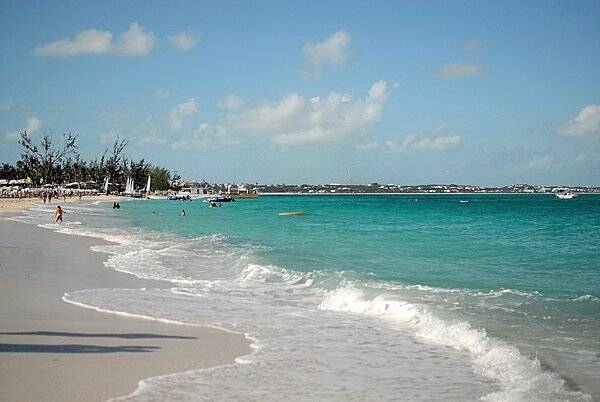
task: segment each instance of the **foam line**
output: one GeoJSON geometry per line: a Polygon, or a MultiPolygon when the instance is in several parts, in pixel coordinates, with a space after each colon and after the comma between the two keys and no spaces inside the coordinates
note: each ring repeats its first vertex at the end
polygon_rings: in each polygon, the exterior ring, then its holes
{"type": "MultiPolygon", "coordinates": [[[[92,291],[105,290],[111,290],[109,289],[90,289],[88,290],[83,290],[70,293],[64,293],[62,300],[65,302],[84,308],[94,310],[98,312],[117,315],[129,318],[157,321],[162,323],[194,327],[205,328],[210,328],[224,331],[228,333],[247,336],[246,335],[229,329],[209,324],[196,324],[161,318],[154,317],[146,315],[130,313],[127,312],[105,309],[68,299],[70,296],[79,293],[84,293],[92,291]]],[[[252,342],[255,339],[245,338],[252,342]]],[[[123,291],[128,289],[119,289],[123,291]]],[[[135,291],[140,289],[131,289],[135,291]]]]}
{"type": "MultiPolygon", "coordinates": [[[[328,293],[319,306],[319,309],[369,315],[391,320],[404,328],[410,328],[416,337],[433,344],[445,346],[468,352],[474,364],[474,371],[480,375],[496,381],[503,385],[504,390],[492,393],[482,398],[489,401],[522,400],[539,392],[552,394],[552,392],[569,393],[565,387],[565,382],[558,374],[542,370],[538,359],[531,360],[523,356],[515,347],[489,337],[485,330],[472,328],[468,322],[447,322],[438,318],[425,309],[411,303],[391,299],[385,295],[380,295],[371,300],[366,299],[363,291],[351,285],[346,285],[328,293]]],[[[587,395],[573,392],[575,397],[587,399],[587,395]]]]}

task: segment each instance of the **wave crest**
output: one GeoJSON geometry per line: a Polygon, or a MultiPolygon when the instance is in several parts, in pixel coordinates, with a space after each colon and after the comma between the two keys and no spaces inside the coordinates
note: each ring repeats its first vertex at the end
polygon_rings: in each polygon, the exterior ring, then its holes
{"type": "Polygon", "coordinates": [[[370,300],[366,296],[366,292],[349,284],[345,285],[328,293],[320,304],[319,309],[369,315],[389,320],[405,329],[411,330],[416,338],[434,344],[448,347],[466,352],[470,355],[475,373],[501,383],[503,390],[486,395],[483,400],[495,401],[508,400],[528,400],[545,399],[567,394],[577,400],[591,400],[590,396],[577,392],[566,390],[564,380],[555,373],[544,371],[537,359],[530,359],[522,355],[518,349],[488,335],[485,329],[473,328],[469,323],[461,321],[448,322],[435,316],[425,308],[406,302],[393,299],[391,295],[380,294],[370,300]]]}

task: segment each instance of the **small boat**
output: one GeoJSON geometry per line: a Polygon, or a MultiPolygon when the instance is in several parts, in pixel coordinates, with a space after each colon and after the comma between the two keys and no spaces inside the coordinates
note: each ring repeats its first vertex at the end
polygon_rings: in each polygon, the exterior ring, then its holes
{"type": "Polygon", "coordinates": [[[294,211],[290,212],[281,212],[277,214],[280,216],[292,216],[305,215],[305,212],[299,211],[294,211]]]}
{"type": "Polygon", "coordinates": [[[563,192],[558,192],[556,193],[556,197],[560,199],[572,199],[577,197],[577,194],[573,192],[567,191],[561,191],[563,192]]]}
{"type": "Polygon", "coordinates": [[[234,197],[222,195],[217,195],[219,196],[213,196],[205,200],[205,202],[213,203],[217,203],[232,202],[236,200],[233,198],[234,197]]]}
{"type": "Polygon", "coordinates": [[[203,187],[185,187],[187,188],[182,188],[179,192],[170,194],[169,193],[168,200],[206,200],[214,195],[208,194],[207,190],[203,187]]]}

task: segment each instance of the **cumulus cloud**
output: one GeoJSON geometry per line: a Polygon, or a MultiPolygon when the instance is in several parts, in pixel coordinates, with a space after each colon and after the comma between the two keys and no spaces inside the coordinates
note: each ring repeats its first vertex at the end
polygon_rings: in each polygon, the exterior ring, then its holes
{"type": "Polygon", "coordinates": [[[170,123],[171,131],[176,132],[181,131],[183,126],[183,122],[188,118],[197,112],[198,108],[198,104],[196,100],[192,98],[187,101],[181,103],[171,110],[169,114],[170,123]]]}
{"type": "Polygon", "coordinates": [[[331,92],[323,97],[315,97],[307,99],[295,93],[289,94],[279,100],[270,102],[229,115],[226,120],[226,125],[231,131],[247,135],[260,135],[268,137],[273,143],[288,146],[333,142],[341,141],[349,135],[366,129],[379,120],[388,96],[387,84],[383,81],[378,81],[372,85],[366,97],[361,100],[353,100],[351,95],[337,92],[331,92]]]}
{"type": "Polygon", "coordinates": [[[136,21],[130,25],[129,30],[120,35],[112,50],[115,54],[123,56],[145,56],[152,50],[155,44],[156,40],[155,36],[151,33],[145,32],[143,28],[136,21]]]}
{"type": "Polygon", "coordinates": [[[30,135],[35,133],[39,131],[42,126],[42,121],[36,117],[32,115],[27,121],[26,126],[22,129],[18,131],[10,132],[5,133],[4,138],[8,141],[14,141],[20,138],[20,132],[25,131],[30,135]]]}
{"type": "Polygon", "coordinates": [[[449,63],[442,66],[437,70],[436,74],[439,78],[448,79],[460,78],[469,77],[478,77],[482,76],[485,72],[484,68],[478,64],[462,63],[449,63]]]}
{"type": "Polygon", "coordinates": [[[600,105],[588,105],[582,108],[576,117],[560,126],[557,130],[559,134],[569,137],[581,137],[600,138],[600,105]]]}
{"type": "Polygon", "coordinates": [[[401,152],[413,150],[423,152],[438,152],[454,150],[461,146],[462,142],[462,138],[458,135],[429,137],[419,137],[415,135],[408,135],[400,142],[392,140],[387,140],[386,144],[389,150],[401,152]]]}
{"type": "Polygon", "coordinates": [[[190,32],[183,32],[178,34],[170,36],[168,39],[172,46],[182,51],[188,51],[194,48],[198,44],[200,40],[197,36],[190,32]]]}
{"type": "Polygon", "coordinates": [[[169,145],[170,148],[176,150],[201,150],[216,149],[240,144],[239,139],[236,139],[229,136],[226,128],[219,124],[214,125],[206,122],[199,125],[197,129],[189,136],[185,138],[181,138],[174,141],[169,145]]]}
{"type": "Polygon", "coordinates": [[[220,109],[229,110],[236,110],[240,108],[243,104],[244,103],[242,98],[233,94],[231,94],[224,98],[223,100],[219,101],[217,105],[220,109]]]}
{"type": "Polygon", "coordinates": [[[308,70],[315,72],[324,66],[328,65],[335,66],[340,66],[346,63],[352,57],[349,49],[351,37],[349,33],[341,29],[328,38],[321,42],[310,42],[305,44],[302,49],[305,59],[305,64],[308,70]]]}
{"type": "Polygon", "coordinates": [[[146,32],[136,21],[130,25],[129,29],[121,34],[117,39],[113,41],[113,34],[109,31],[103,31],[96,29],[89,29],[77,33],[73,39],[68,38],[36,46],[34,50],[35,54],[41,56],[72,56],[84,54],[111,54],[121,56],[146,56],[153,48],[157,39],[152,33],[146,32]]]}

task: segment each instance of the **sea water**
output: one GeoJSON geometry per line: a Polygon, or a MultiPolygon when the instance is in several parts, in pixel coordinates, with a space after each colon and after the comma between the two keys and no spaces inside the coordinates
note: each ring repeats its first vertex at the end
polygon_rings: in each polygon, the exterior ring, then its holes
{"type": "Polygon", "coordinates": [[[86,307],[190,324],[213,325],[247,335],[256,351],[230,365],[148,379],[127,400],[478,400],[591,400],[600,398],[600,196],[582,195],[572,200],[559,200],[551,195],[415,195],[262,196],[254,200],[239,200],[214,209],[199,201],[138,200],[120,203],[121,209],[112,209],[112,203],[68,205],[63,226],[49,223],[52,207],[36,206],[19,219],[66,233],[99,237],[113,242],[92,248],[107,255],[106,267],[141,277],[170,281],[171,289],[91,289],[67,293],[63,300],[86,307]],[[303,211],[306,215],[278,216],[288,211],[303,211]]]}

